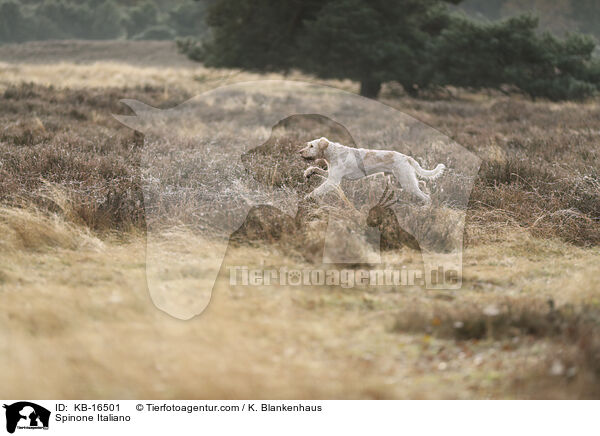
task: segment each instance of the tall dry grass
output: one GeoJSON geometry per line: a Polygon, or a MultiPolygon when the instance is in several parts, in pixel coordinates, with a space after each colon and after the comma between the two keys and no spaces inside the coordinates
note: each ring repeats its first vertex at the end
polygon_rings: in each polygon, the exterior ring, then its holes
{"type": "MultiPolygon", "coordinates": [[[[478,239],[509,223],[513,226],[524,228],[539,237],[558,237],[568,242],[583,245],[596,245],[600,240],[600,183],[598,153],[596,142],[599,109],[593,104],[547,104],[497,98],[495,102],[459,101],[423,102],[397,99],[391,103],[435,126],[484,159],[471,196],[467,220],[467,244],[478,244],[478,239]]],[[[172,106],[190,97],[187,91],[174,91],[167,98],[161,89],[152,87],[86,90],[61,90],[29,84],[9,87],[5,91],[0,116],[5,127],[0,135],[0,199],[12,205],[21,197],[54,212],[58,208],[44,196],[44,181],[60,185],[81,221],[96,230],[144,226],[143,196],[140,187],[139,165],[143,136],[120,125],[109,114],[128,110],[117,102],[122,97],[136,98],[160,107],[172,106]]],[[[304,164],[295,155],[295,150],[306,138],[294,134],[279,141],[286,147],[265,159],[266,152],[261,154],[265,174],[261,183],[299,185],[304,164]],[[291,165],[295,168],[285,168],[280,165],[291,165]]],[[[312,187],[313,181],[302,189],[312,187]]]]}

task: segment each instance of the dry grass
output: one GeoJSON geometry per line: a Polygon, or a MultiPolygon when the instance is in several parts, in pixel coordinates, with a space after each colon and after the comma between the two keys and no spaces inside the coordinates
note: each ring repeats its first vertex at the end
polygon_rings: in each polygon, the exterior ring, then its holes
{"type": "MultiPolygon", "coordinates": [[[[401,104],[390,102],[438,129],[484,159],[470,199],[469,226],[487,225],[503,226],[507,223],[527,229],[534,235],[542,237],[559,237],[569,242],[581,245],[597,245],[600,240],[600,154],[597,147],[598,127],[600,120],[600,107],[596,101],[580,104],[569,103],[557,104],[527,101],[517,97],[495,97],[484,99],[480,96],[465,95],[460,100],[428,102],[405,100],[401,104]]],[[[476,243],[474,233],[467,232],[467,243],[476,243]]]]}
{"type": "MultiPolygon", "coordinates": [[[[4,395],[36,398],[63,397],[245,398],[588,398],[597,396],[598,281],[589,282],[600,255],[555,243],[562,251],[551,252],[542,241],[532,239],[471,250],[466,260],[466,283],[462,290],[453,292],[425,291],[416,287],[394,289],[389,287],[347,289],[323,287],[304,288],[295,286],[250,287],[229,285],[227,266],[244,264],[252,268],[264,265],[298,267],[298,260],[289,260],[269,247],[230,247],[209,308],[202,316],[183,323],[159,312],[149,300],[145,284],[143,238],[131,236],[126,243],[106,237],[102,244],[89,244],[84,228],[65,224],[69,243],[44,241],[0,255],[3,316],[4,346],[11,350],[0,362],[4,395]],[[512,266],[510,255],[521,250],[539,253],[539,258],[512,266]],[[53,377],[37,378],[42,365],[53,377]],[[579,273],[566,282],[565,274],[577,267],[579,273]],[[465,334],[455,334],[457,321],[462,322],[465,334]],[[489,315],[489,306],[496,306],[499,315],[489,315]],[[556,301],[554,312],[547,303],[549,299],[556,301]],[[492,250],[508,254],[493,258],[492,250]],[[114,366],[123,360],[133,364],[114,366]]],[[[179,238],[172,231],[168,239],[210,261],[203,242],[186,234],[179,238]]],[[[404,255],[404,263],[417,262],[419,258],[404,255]]],[[[14,219],[12,226],[21,225],[23,216],[14,219]]],[[[42,226],[50,226],[55,218],[49,217],[42,226]]]]}
{"type": "MultiPolygon", "coordinates": [[[[59,88],[126,88],[143,87],[160,88],[166,97],[172,92],[176,94],[184,89],[192,95],[229,83],[265,79],[282,79],[284,75],[278,74],[263,75],[237,70],[218,70],[204,67],[200,64],[188,60],[186,56],[178,54],[173,41],[53,41],[49,42],[33,42],[21,44],[7,44],[0,46],[0,91],[23,81],[44,86],[53,86],[59,88]]],[[[335,87],[357,92],[358,85],[348,80],[342,81],[327,81],[326,83],[335,87]]],[[[293,71],[285,77],[292,80],[308,80],[307,76],[293,71]]]]}
{"type": "MultiPolygon", "coordinates": [[[[143,138],[111,118],[110,113],[128,113],[118,100],[131,97],[159,107],[171,107],[218,83],[255,77],[244,73],[209,70],[172,59],[174,54],[152,50],[151,60],[132,65],[116,51],[112,62],[109,48],[101,44],[102,55],[89,54],[90,46],[53,46],[53,58],[33,63],[39,46],[9,47],[0,70],[0,202],[0,262],[1,334],[0,383],[4,397],[51,398],[114,398],[598,398],[600,377],[600,279],[597,275],[600,237],[599,156],[595,140],[600,130],[600,108],[596,102],[552,104],[504,97],[462,94],[451,100],[418,101],[395,95],[393,86],[385,89],[384,101],[432,125],[484,159],[472,195],[467,217],[462,290],[430,292],[419,287],[369,287],[229,286],[227,266],[308,267],[318,262],[329,212],[303,204],[295,217],[286,211],[256,209],[229,246],[208,310],[189,322],[178,321],[157,310],[148,296],[145,266],[145,217],[139,165],[143,138]]],[[[307,126],[294,130],[288,125],[263,148],[245,156],[242,163],[253,168],[261,153],[272,158],[253,174],[256,182],[306,192],[317,182],[304,183],[300,176],[305,163],[292,157],[296,145],[306,139],[307,126]]],[[[215,242],[175,225],[158,236],[172,269],[164,273],[175,287],[183,287],[194,273],[182,262],[181,253],[193,257],[202,269],[220,268],[206,247],[215,242]]],[[[417,267],[422,260],[415,250],[385,253],[384,262],[417,267]]],[[[179,223],[204,203],[190,195],[174,222],[179,223]]],[[[328,134],[350,141],[331,124],[328,134]]],[[[357,89],[354,83],[335,83],[346,89],[357,89]]],[[[423,216],[415,216],[413,225],[425,225],[423,216]]]]}

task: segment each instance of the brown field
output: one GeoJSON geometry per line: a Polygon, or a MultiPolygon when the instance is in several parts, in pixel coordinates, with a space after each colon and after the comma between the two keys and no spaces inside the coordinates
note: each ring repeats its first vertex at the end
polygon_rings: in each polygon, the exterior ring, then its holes
{"type": "MultiPolygon", "coordinates": [[[[0,299],[1,393],[6,398],[598,398],[600,394],[600,204],[600,102],[556,104],[510,96],[459,91],[421,101],[402,96],[392,84],[385,87],[381,100],[441,131],[483,159],[466,214],[463,288],[455,291],[433,291],[420,288],[230,287],[224,267],[209,307],[201,316],[182,322],[156,309],[148,294],[145,272],[146,221],[139,168],[143,137],[114,120],[111,113],[130,113],[118,100],[131,97],[161,108],[172,107],[204,91],[226,83],[276,76],[207,69],[176,54],[170,42],[87,42],[69,41],[0,46],[0,299]]],[[[305,240],[291,240],[288,244],[246,243],[230,244],[225,263],[259,267],[265,260],[273,266],[314,265],[314,258],[298,253],[305,240]]],[[[178,226],[165,230],[169,242],[194,255],[203,269],[221,267],[206,248],[210,242],[178,226]]],[[[419,263],[419,253],[407,249],[394,256],[408,266],[419,263]]],[[[355,82],[325,82],[351,92],[359,89],[355,82]]],[[[292,79],[315,80],[294,72],[292,79]]]]}

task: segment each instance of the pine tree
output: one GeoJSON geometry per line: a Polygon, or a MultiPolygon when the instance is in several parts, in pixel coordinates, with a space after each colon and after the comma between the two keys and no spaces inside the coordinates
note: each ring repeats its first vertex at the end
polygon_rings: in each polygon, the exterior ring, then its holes
{"type": "Polygon", "coordinates": [[[382,0],[302,0],[279,1],[273,0],[218,0],[209,8],[208,23],[212,31],[212,39],[201,45],[181,44],[181,48],[191,56],[211,66],[224,67],[237,67],[261,71],[286,71],[295,68],[327,78],[349,78],[360,82],[362,95],[376,97],[383,82],[398,79],[410,93],[418,81],[418,70],[427,40],[442,30],[447,17],[443,4],[459,0],[404,0],[391,2],[382,0]]]}

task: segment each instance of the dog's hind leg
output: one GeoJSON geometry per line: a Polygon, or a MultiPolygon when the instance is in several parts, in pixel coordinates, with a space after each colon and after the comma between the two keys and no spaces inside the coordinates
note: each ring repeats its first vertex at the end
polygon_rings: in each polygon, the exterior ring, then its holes
{"type": "Polygon", "coordinates": [[[394,170],[393,174],[400,185],[408,192],[413,195],[417,197],[426,204],[430,204],[431,202],[430,196],[425,193],[421,191],[418,180],[414,172],[402,172],[398,170],[394,170]]]}

